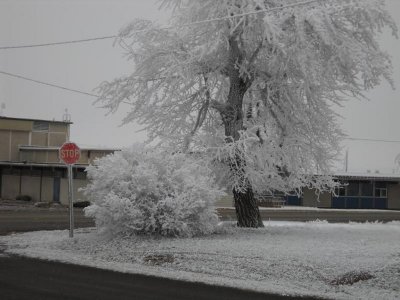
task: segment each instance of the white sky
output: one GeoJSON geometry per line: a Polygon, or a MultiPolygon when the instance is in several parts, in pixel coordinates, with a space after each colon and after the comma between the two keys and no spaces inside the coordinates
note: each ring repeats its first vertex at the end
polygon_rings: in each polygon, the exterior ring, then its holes
{"type": "MultiPolygon", "coordinates": [[[[0,0],[0,46],[32,44],[80,39],[102,36],[115,35],[120,28],[135,18],[145,18],[165,23],[168,17],[165,13],[159,11],[155,0],[0,0]]],[[[145,139],[145,133],[137,133],[138,126],[134,124],[119,126],[128,108],[123,106],[117,114],[105,116],[106,111],[93,105],[94,98],[32,83],[0,74],[0,103],[6,103],[4,116],[61,120],[65,108],[68,108],[74,123],[71,128],[72,140],[83,146],[98,146],[123,147],[145,139]]],[[[0,50],[0,70],[75,89],[90,92],[100,83],[128,73],[132,70],[132,63],[126,61],[120,48],[112,45],[112,39],[85,43],[36,48],[0,50]]],[[[350,137],[374,139],[400,140],[400,42],[386,32],[382,37],[382,47],[393,56],[394,78],[397,89],[393,91],[386,82],[368,94],[372,101],[366,102],[350,101],[339,111],[343,117],[342,128],[350,137]]],[[[363,141],[347,141],[344,146],[349,149],[349,171],[379,170],[383,173],[391,173],[395,167],[394,160],[400,149],[400,143],[367,142],[363,141]]],[[[388,7],[400,27],[400,0],[387,0],[388,7]]]]}

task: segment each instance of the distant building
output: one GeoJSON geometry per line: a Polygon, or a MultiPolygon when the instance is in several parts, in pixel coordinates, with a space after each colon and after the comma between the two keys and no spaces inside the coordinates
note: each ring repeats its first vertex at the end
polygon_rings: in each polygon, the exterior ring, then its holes
{"type": "MultiPolygon", "coordinates": [[[[55,121],[4,117],[0,117],[0,199],[15,199],[21,195],[30,196],[34,202],[52,202],[68,204],[67,192],[68,188],[66,167],[60,160],[58,156],[59,147],[69,139],[71,121],[55,121]]],[[[81,158],[73,168],[75,197],[76,200],[84,200],[84,196],[78,190],[87,184],[85,169],[94,159],[113,153],[116,149],[81,148],[81,158]]]]}
{"type": "MultiPolygon", "coordinates": [[[[293,195],[285,195],[281,193],[261,195],[256,195],[260,206],[272,207],[291,206],[299,206],[323,208],[346,209],[387,209],[400,210],[400,175],[388,175],[376,173],[367,173],[363,174],[349,173],[337,173],[333,175],[343,186],[332,193],[325,192],[317,195],[314,189],[303,188],[301,196],[293,195]]],[[[217,206],[233,206],[233,201],[232,196],[228,196],[218,201],[217,206]]]]}
{"type": "Polygon", "coordinates": [[[333,176],[344,185],[335,192],[336,195],[329,193],[324,193],[319,196],[319,199],[313,190],[305,189],[301,198],[287,198],[287,204],[291,204],[324,208],[351,209],[400,209],[400,175],[390,174],[368,173],[362,174],[358,173],[337,173],[333,176]]]}

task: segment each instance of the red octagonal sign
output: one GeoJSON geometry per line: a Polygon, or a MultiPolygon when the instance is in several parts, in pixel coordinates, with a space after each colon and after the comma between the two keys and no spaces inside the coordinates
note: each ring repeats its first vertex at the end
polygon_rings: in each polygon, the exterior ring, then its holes
{"type": "Polygon", "coordinates": [[[80,156],[80,149],[76,144],[71,142],[68,142],[63,144],[59,150],[59,156],[62,161],[66,164],[70,165],[74,164],[79,160],[80,156]]]}

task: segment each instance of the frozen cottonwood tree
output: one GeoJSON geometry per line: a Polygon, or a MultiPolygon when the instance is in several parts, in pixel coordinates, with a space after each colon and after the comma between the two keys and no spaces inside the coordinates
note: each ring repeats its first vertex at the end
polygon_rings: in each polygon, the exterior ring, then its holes
{"type": "Polygon", "coordinates": [[[100,85],[100,100],[111,111],[116,110],[121,102],[131,102],[132,108],[124,122],[136,121],[145,125],[150,138],[169,138],[189,151],[203,149],[213,158],[217,157],[225,164],[234,197],[239,226],[254,227],[262,226],[253,193],[275,190],[284,192],[299,191],[305,186],[319,190],[331,189],[335,182],[327,175],[332,160],[338,152],[338,141],[341,135],[332,106],[339,104],[348,96],[363,97],[363,91],[379,84],[382,79],[391,80],[391,64],[388,55],[381,51],[376,39],[383,27],[388,26],[396,36],[397,29],[385,8],[383,0],[324,0],[314,1],[279,0],[165,0],[160,7],[172,10],[171,27],[165,28],[145,20],[136,20],[121,30],[117,40],[134,64],[134,72],[130,75],[100,85]]]}

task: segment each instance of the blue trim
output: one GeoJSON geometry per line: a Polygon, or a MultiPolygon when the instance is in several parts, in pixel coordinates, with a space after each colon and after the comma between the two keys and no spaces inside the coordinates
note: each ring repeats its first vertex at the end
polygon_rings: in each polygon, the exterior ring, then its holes
{"type": "Polygon", "coordinates": [[[286,202],[286,205],[301,206],[302,204],[301,198],[295,195],[289,195],[285,197],[286,199],[285,198],[286,202]]]}
{"type": "Polygon", "coordinates": [[[387,198],[375,198],[375,209],[387,209],[387,198]]]}
{"type": "Polygon", "coordinates": [[[336,208],[341,209],[339,208],[343,209],[346,208],[346,201],[345,197],[336,197],[332,198],[332,208],[336,208]]]}
{"type": "Polygon", "coordinates": [[[374,198],[363,198],[359,199],[361,200],[361,207],[359,208],[364,209],[373,209],[374,207],[374,198]]]}
{"type": "Polygon", "coordinates": [[[343,209],[387,209],[388,200],[387,198],[369,197],[345,197],[342,196],[338,197],[333,197],[332,200],[332,208],[343,209]]]}
{"type": "Polygon", "coordinates": [[[359,198],[351,197],[347,197],[346,200],[346,208],[349,209],[358,209],[359,207],[359,198]]]}

